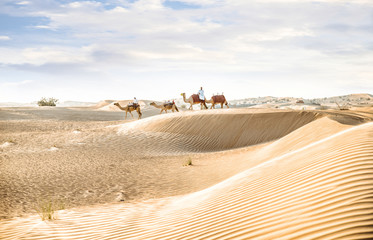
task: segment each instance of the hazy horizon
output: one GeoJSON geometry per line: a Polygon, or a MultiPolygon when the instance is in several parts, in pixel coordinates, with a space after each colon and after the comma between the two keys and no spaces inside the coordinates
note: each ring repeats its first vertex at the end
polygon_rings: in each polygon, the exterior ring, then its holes
{"type": "Polygon", "coordinates": [[[42,97],[52,97],[65,101],[96,102],[107,99],[144,99],[159,100],[179,98],[182,91],[190,95],[203,86],[207,97],[215,93],[224,93],[229,100],[263,96],[317,98],[373,92],[373,46],[371,41],[373,33],[373,1],[365,0],[350,1],[336,0],[305,1],[285,0],[246,1],[242,0],[97,0],[80,1],[62,0],[5,0],[0,2],[0,102],[14,102],[27,103],[37,101],[42,97]]]}
{"type": "MultiPolygon", "coordinates": [[[[264,98],[268,97],[279,98],[279,99],[284,98],[295,98],[293,99],[301,98],[307,100],[317,99],[328,98],[338,97],[357,94],[367,94],[371,96],[372,97],[373,95],[369,93],[351,93],[351,94],[336,96],[329,96],[317,98],[308,98],[289,96],[266,96],[248,97],[232,99],[227,99],[230,101],[237,101],[247,99],[264,98]]],[[[77,105],[71,105],[71,103],[84,104],[93,104],[100,103],[98,102],[109,100],[107,101],[113,100],[113,101],[117,100],[121,101],[122,100],[132,100],[132,98],[126,98],[128,99],[122,98],[124,99],[103,99],[96,101],[80,101],[68,99],[67,100],[63,99],[63,100],[58,99],[57,106],[64,106],[64,104],[68,104],[65,106],[79,106],[77,105]]],[[[37,101],[38,101],[42,98],[38,98],[40,99],[28,102],[10,102],[12,101],[4,102],[0,102],[0,104],[3,104],[2,107],[16,107],[18,104],[23,106],[24,105],[37,105],[37,101]],[[10,104],[9,106],[6,104],[10,104]],[[14,105],[11,104],[16,104],[14,105]]],[[[138,99],[141,101],[159,101],[159,102],[167,100],[181,100],[182,96],[179,97],[167,99],[138,99]]],[[[211,96],[207,96],[208,98],[211,96]]]]}

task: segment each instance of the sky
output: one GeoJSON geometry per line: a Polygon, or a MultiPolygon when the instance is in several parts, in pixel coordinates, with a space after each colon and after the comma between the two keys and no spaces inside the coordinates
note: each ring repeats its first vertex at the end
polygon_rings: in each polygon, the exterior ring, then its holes
{"type": "Polygon", "coordinates": [[[106,99],[138,99],[161,100],[180,98],[180,93],[185,92],[188,96],[203,87],[207,97],[217,93],[224,93],[228,100],[264,96],[317,98],[358,93],[373,93],[373,0],[313,0],[91,0],[82,1],[64,0],[0,0],[0,102],[32,102],[44,97],[53,97],[65,101],[98,101],[106,99]]]}

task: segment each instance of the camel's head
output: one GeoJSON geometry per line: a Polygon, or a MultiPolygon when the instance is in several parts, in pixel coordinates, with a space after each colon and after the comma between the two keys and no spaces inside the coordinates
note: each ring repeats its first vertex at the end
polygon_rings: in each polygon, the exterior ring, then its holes
{"type": "Polygon", "coordinates": [[[186,93],[181,93],[181,96],[184,96],[185,94],[186,93]]]}
{"type": "Polygon", "coordinates": [[[115,102],[114,105],[119,106],[119,103],[115,102]]]}
{"type": "Polygon", "coordinates": [[[150,105],[155,105],[155,103],[153,102],[151,102],[150,105]]]}

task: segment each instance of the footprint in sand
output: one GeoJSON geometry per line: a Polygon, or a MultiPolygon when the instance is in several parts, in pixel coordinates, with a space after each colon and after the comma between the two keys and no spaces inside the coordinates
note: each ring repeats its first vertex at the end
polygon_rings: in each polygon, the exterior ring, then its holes
{"type": "Polygon", "coordinates": [[[56,151],[60,149],[56,147],[52,147],[47,150],[49,151],[56,151]]]}
{"type": "Polygon", "coordinates": [[[95,192],[92,190],[85,190],[83,194],[84,199],[85,198],[93,194],[95,192]]]}
{"type": "Polygon", "coordinates": [[[115,200],[120,202],[125,201],[126,195],[126,194],[122,192],[118,192],[117,194],[117,198],[116,196],[115,200]]]}
{"type": "Polygon", "coordinates": [[[8,147],[12,145],[14,145],[14,143],[12,142],[6,142],[2,144],[1,143],[0,148],[4,148],[8,147]]]}

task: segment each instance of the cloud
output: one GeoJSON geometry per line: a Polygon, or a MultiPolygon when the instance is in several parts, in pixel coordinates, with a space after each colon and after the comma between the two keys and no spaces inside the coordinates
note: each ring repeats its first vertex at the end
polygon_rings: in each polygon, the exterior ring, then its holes
{"type": "Polygon", "coordinates": [[[18,87],[20,86],[29,84],[33,82],[32,80],[22,80],[24,81],[16,82],[5,82],[1,83],[1,86],[4,87],[18,87]]]}
{"type": "Polygon", "coordinates": [[[214,5],[225,2],[221,0],[167,0],[170,2],[174,2],[178,3],[178,2],[191,5],[200,6],[209,6],[214,5]]]}
{"type": "Polygon", "coordinates": [[[20,1],[22,2],[18,2],[15,4],[22,5],[28,5],[31,3],[28,1],[20,1]]]}
{"type": "Polygon", "coordinates": [[[51,26],[45,25],[38,25],[34,26],[34,28],[39,29],[47,29],[54,30],[51,26]]]}
{"type": "Polygon", "coordinates": [[[9,40],[12,39],[8,36],[0,36],[0,40],[9,40]]]}
{"type": "Polygon", "coordinates": [[[54,63],[50,62],[45,64],[37,65],[27,63],[23,64],[10,64],[5,66],[10,69],[32,72],[39,73],[48,74],[52,76],[72,76],[76,77],[80,76],[84,76],[88,77],[89,75],[93,76],[98,76],[101,74],[90,66],[86,64],[61,63],[54,63]]]}
{"type": "Polygon", "coordinates": [[[0,63],[7,64],[27,64],[40,65],[48,63],[76,63],[89,62],[89,49],[85,47],[51,46],[44,47],[37,47],[27,48],[21,49],[13,47],[0,47],[0,63]]]}
{"type": "Polygon", "coordinates": [[[350,2],[335,0],[304,1],[286,0],[265,0],[257,1],[235,0],[148,0],[128,1],[124,0],[112,1],[48,1],[37,0],[22,4],[18,0],[10,4],[0,3],[0,7],[16,18],[21,15],[28,18],[47,19],[42,21],[34,21],[17,32],[11,32],[13,45],[0,47],[0,64],[18,71],[69,76],[79,81],[85,76],[90,77],[94,74],[107,77],[114,80],[135,78],[144,81],[149,78],[163,82],[167,75],[181,80],[181,75],[194,79],[198,83],[207,79],[223,83],[225,79],[249,84],[240,86],[250,88],[255,80],[267,82],[282,81],[288,87],[299,85],[299,81],[314,81],[317,86],[329,81],[331,86],[343,85],[345,81],[350,82],[365,83],[372,72],[370,67],[373,56],[371,42],[373,25],[371,18],[373,7],[372,1],[361,0],[350,2]],[[168,3],[172,3],[174,7],[169,7],[168,3]]]}
{"type": "MultiPolygon", "coordinates": [[[[198,9],[186,9],[182,12],[169,9],[163,5],[164,1],[158,0],[147,1],[141,0],[133,2],[124,1],[112,8],[105,8],[107,3],[94,1],[72,1],[51,9],[46,5],[38,1],[34,2],[35,8],[37,3],[40,9],[29,13],[31,15],[48,18],[51,22],[41,25],[34,25],[36,29],[51,29],[61,34],[66,39],[83,42],[87,45],[101,46],[106,49],[96,49],[106,56],[118,56],[123,55],[127,60],[130,55],[135,59],[142,59],[146,61],[150,59],[180,60],[184,59],[188,61],[192,58],[198,62],[204,55],[212,57],[214,62],[216,56],[225,54],[233,55],[227,52],[233,49],[251,52],[261,52],[265,53],[273,49],[286,48],[294,46],[307,49],[318,50],[326,54],[336,52],[344,53],[341,46],[350,44],[352,52],[359,45],[364,49],[367,44],[363,41],[373,28],[370,19],[370,9],[360,5],[367,1],[361,1],[357,4],[346,5],[343,1],[274,1],[241,1],[237,0],[217,1],[199,1],[189,0],[169,2],[182,2],[188,4],[198,4],[205,7],[198,9]],[[360,37],[345,36],[341,33],[354,30],[360,33],[352,33],[360,37]],[[352,22],[361,26],[351,26],[352,22]],[[187,45],[189,53],[184,51],[187,45]],[[235,47],[230,46],[235,43],[235,47]]],[[[39,51],[46,59],[53,54],[49,51],[39,51]]],[[[70,58],[74,61],[70,54],[68,45],[65,49],[70,58]]],[[[56,58],[59,63],[62,54],[61,50],[56,58]]],[[[120,57],[115,57],[120,65],[120,57]]],[[[39,55],[33,50],[34,56],[39,55]]],[[[73,55],[80,55],[79,51],[73,55]]],[[[235,55],[236,61],[239,56],[235,55]]]]}

